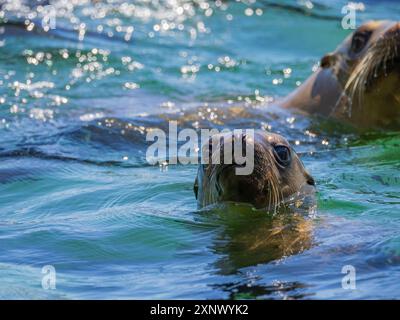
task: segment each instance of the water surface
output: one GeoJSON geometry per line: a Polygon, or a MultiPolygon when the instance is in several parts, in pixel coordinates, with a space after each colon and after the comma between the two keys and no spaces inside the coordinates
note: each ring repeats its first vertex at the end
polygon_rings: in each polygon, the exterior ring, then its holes
{"type": "MultiPolygon", "coordinates": [[[[54,1],[58,13],[56,29],[45,33],[40,27],[39,8],[28,1],[1,1],[0,74],[0,298],[33,299],[121,298],[176,299],[180,298],[343,299],[397,298],[400,291],[400,216],[400,151],[400,134],[393,132],[376,132],[357,134],[336,124],[322,122],[274,107],[274,101],[292,91],[314,70],[321,56],[330,51],[350,32],[340,27],[342,1],[318,1],[308,10],[309,2],[281,1],[132,1],[83,1],[54,1]],[[317,209],[310,220],[296,215],[275,218],[233,206],[209,212],[197,210],[192,186],[198,168],[194,165],[149,166],[145,160],[147,128],[166,128],[170,119],[178,121],[180,127],[259,128],[283,134],[295,147],[318,183],[317,209]],[[357,290],[342,290],[342,268],[345,264],[355,266],[357,273],[357,290]],[[43,290],[41,268],[46,265],[53,265],[57,272],[57,290],[43,290]]],[[[372,18],[398,19],[400,8],[395,1],[365,1],[365,11],[358,13],[358,24],[372,18]]]]}

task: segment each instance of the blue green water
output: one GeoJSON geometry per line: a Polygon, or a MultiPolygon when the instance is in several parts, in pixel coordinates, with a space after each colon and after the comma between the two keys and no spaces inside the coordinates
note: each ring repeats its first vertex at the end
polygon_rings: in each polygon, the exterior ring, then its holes
{"type": "MultiPolygon", "coordinates": [[[[277,1],[281,6],[270,5],[274,1],[134,1],[129,4],[118,1],[74,1],[74,5],[61,1],[52,1],[57,9],[56,29],[42,33],[33,12],[41,10],[27,1],[1,1],[0,54],[0,298],[25,299],[131,298],[164,299],[188,298],[345,299],[398,298],[400,293],[400,175],[400,134],[395,132],[373,132],[357,134],[339,126],[273,107],[273,100],[284,96],[306,79],[323,54],[332,50],[350,32],[340,27],[342,1],[321,1],[306,9],[309,2],[277,1]],[[180,127],[261,128],[281,133],[293,144],[317,182],[317,209],[313,219],[272,236],[275,231],[293,223],[263,214],[230,208],[214,212],[198,211],[192,188],[197,169],[196,165],[171,165],[166,169],[146,164],[145,128],[166,127],[168,118],[178,120],[180,127]],[[42,289],[42,268],[50,264],[56,269],[56,290],[42,289]],[[356,290],[342,289],[342,268],[351,264],[356,270],[356,290]],[[27,19],[37,25],[29,32],[20,26],[27,19]]],[[[365,1],[365,11],[358,12],[357,24],[369,19],[399,19],[400,7],[396,1],[365,1]]]]}

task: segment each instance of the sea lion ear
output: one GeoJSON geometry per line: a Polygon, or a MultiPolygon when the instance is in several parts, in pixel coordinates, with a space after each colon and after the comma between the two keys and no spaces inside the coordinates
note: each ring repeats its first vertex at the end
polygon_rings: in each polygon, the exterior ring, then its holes
{"type": "Polygon", "coordinates": [[[332,66],[335,63],[336,59],[336,55],[332,53],[329,53],[325,55],[321,58],[320,64],[321,68],[328,68],[332,66]]]}
{"type": "Polygon", "coordinates": [[[196,201],[198,198],[198,178],[196,177],[194,184],[193,189],[195,195],[196,201]]]}

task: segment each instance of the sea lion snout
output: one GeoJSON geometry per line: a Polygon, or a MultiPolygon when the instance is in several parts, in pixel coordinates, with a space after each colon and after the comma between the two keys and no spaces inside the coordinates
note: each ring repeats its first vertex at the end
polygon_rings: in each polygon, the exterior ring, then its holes
{"type": "Polygon", "coordinates": [[[231,166],[220,172],[216,182],[221,202],[222,201],[232,201],[252,204],[256,207],[261,207],[266,206],[265,197],[262,196],[268,192],[268,184],[267,182],[257,178],[254,174],[248,175],[236,175],[234,166],[231,166]]]}
{"type": "Polygon", "coordinates": [[[208,149],[210,161],[215,165],[213,167],[215,175],[215,186],[219,201],[232,201],[250,203],[261,205],[256,200],[265,190],[265,180],[260,170],[264,165],[260,156],[266,150],[261,152],[259,148],[264,148],[252,136],[242,133],[237,134],[223,134],[215,136],[210,139],[208,149]],[[249,165],[254,169],[247,174],[239,174],[238,169],[245,167],[249,165]],[[250,147],[253,152],[247,153],[250,147]]]}

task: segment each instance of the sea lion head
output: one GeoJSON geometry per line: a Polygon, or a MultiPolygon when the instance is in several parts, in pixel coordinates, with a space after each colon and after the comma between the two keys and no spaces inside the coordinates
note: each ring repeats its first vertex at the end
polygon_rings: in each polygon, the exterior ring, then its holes
{"type": "Polygon", "coordinates": [[[207,152],[211,160],[209,164],[203,164],[199,166],[194,191],[200,208],[218,202],[236,202],[250,204],[259,209],[274,209],[290,196],[300,192],[314,190],[315,186],[314,180],[306,170],[298,156],[286,139],[280,135],[256,129],[253,136],[246,134],[219,134],[212,137],[207,145],[203,146],[203,152],[207,152]],[[231,153],[236,142],[242,142],[241,147],[244,155],[245,163],[238,164],[234,155],[231,163],[220,162],[215,165],[215,155],[226,157],[225,149],[231,153]],[[249,161],[252,161],[252,171],[248,174],[239,174],[237,169],[249,165],[249,161]],[[244,148],[252,148],[253,152],[247,153],[244,148]]]}
{"type": "Polygon", "coordinates": [[[400,128],[400,23],[392,21],[371,21],[363,24],[345,39],[334,52],[324,55],[320,62],[320,68],[313,74],[296,90],[280,103],[284,107],[298,108],[313,114],[317,114],[338,119],[352,124],[360,128],[369,128],[373,127],[386,128],[400,128]]]}
{"type": "Polygon", "coordinates": [[[334,74],[342,89],[343,93],[331,112],[340,118],[345,118],[362,127],[381,126],[387,126],[395,122],[395,126],[399,125],[400,119],[400,23],[392,21],[370,21],[362,25],[344,40],[334,52],[326,55],[321,60],[321,70],[328,69],[334,74]]]}

